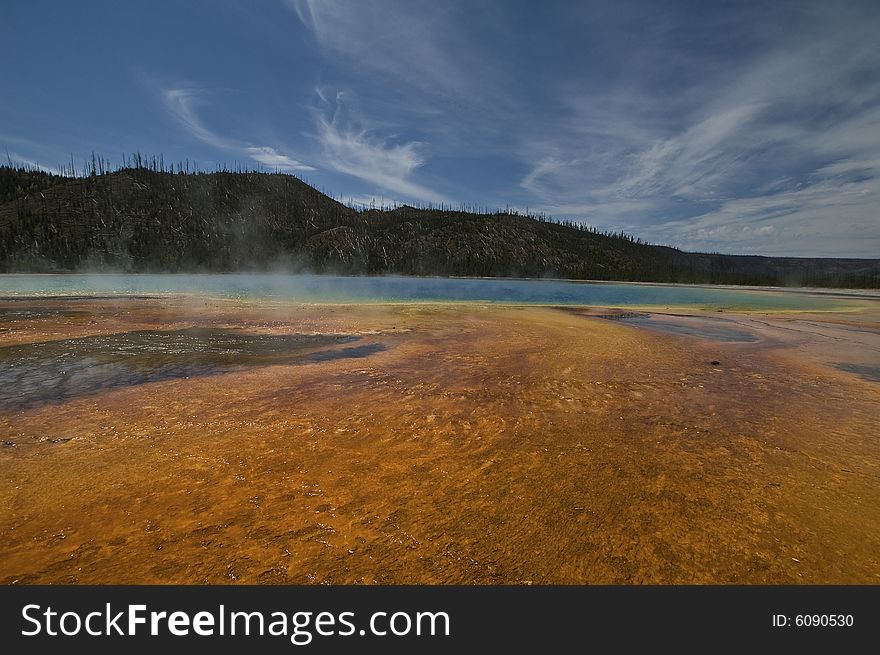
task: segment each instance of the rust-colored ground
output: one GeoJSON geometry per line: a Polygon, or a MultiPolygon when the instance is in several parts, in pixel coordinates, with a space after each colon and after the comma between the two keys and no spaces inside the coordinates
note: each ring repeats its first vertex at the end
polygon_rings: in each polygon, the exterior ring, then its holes
{"type": "Polygon", "coordinates": [[[0,412],[0,583],[880,583],[880,383],[830,366],[837,350],[876,363],[879,326],[874,312],[820,316],[742,316],[729,319],[760,336],[755,343],[720,342],[663,333],[569,310],[461,305],[341,306],[254,306],[217,301],[135,299],[127,300],[29,301],[28,307],[65,307],[71,313],[11,318],[0,324],[0,351],[13,345],[139,330],[215,326],[268,334],[342,334],[385,347],[365,356],[246,366],[238,370],[119,386],[97,393],[0,412]],[[847,330],[863,341],[845,343],[847,330]]]}

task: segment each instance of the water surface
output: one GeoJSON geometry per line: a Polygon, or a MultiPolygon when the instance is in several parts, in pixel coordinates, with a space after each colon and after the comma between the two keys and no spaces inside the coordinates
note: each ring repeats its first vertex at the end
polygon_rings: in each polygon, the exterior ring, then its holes
{"type": "Polygon", "coordinates": [[[644,327],[672,334],[698,337],[715,341],[730,342],[755,342],[759,339],[753,334],[744,330],[737,329],[719,321],[701,317],[695,320],[690,317],[669,318],[664,315],[663,320],[656,320],[649,316],[630,316],[618,319],[623,323],[644,327]]]}
{"type": "Polygon", "coordinates": [[[0,347],[0,411],[14,411],[51,403],[56,403],[117,388],[175,379],[212,375],[252,367],[278,364],[311,363],[340,359],[365,357],[386,349],[383,343],[371,343],[340,348],[336,346],[358,342],[361,338],[353,335],[317,334],[254,334],[238,330],[215,328],[188,328],[176,330],[142,330],[0,347]]]}
{"type": "Polygon", "coordinates": [[[880,366],[875,366],[853,363],[838,363],[836,367],[841,370],[855,374],[864,379],[875,382],[880,382],[880,366]]]}
{"type": "Polygon", "coordinates": [[[165,294],[193,294],[236,299],[269,299],[315,303],[450,302],[476,302],[518,304],[617,306],[665,306],[752,310],[811,310],[816,311],[842,309],[855,303],[858,299],[802,291],[762,290],[702,286],[560,281],[554,280],[384,277],[350,277],[315,275],[226,274],[194,275],[67,275],[14,275],[0,275],[0,296],[135,296],[165,294]]]}

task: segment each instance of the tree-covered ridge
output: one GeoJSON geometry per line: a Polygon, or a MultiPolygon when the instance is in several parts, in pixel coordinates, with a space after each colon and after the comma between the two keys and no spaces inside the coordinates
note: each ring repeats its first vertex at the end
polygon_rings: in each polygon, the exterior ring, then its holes
{"type": "Polygon", "coordinates": [[[10,166],[0,166],[0,206],[17,199],[25,199],[31,194],[37,194],[57,184],[66,182],[67,178],[40,170],[24,168],[17,168],[10,166]]]}
{"type": "Polygon", "coordinates": [[[880,287],[880,260],[781,258],[689,253],[662,246],[647,245],[628,235],[603,233],[574,224],[507,212],[479,213],[443,208],[351,209],[291,175],[248,171],[191,173],[188,165],[166,170],[162,161],[143,162],[139,157],[128,167],[109,172],[100,160],[79,176],[62,176],[8,166],[0,168],[0,271],[65,271],[105,269],[136,272],[167,271],[176,272],[284,269],[334,273],[552,277],[607,280],[847,287],[880,287]]]}

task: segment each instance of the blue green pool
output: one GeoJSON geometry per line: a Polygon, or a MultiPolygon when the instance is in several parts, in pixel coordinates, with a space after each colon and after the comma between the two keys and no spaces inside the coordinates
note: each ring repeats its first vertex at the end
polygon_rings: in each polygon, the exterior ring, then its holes
{"type": "Polygon", "coordinates": [[[476,302],[533,305],[575,305],[629,307],[681,307],[779,311],[793,310],[824,311],[844,309],[860,302],[859,295],[807,293],[802,290],[763,290],[723,287],[567,281],[555,280],[383,277],[351,277],[316,275],[233,274],[210,274],[200,275],[166,274],[122,275],[88,274],[34,275],[0,274],[0,296],[9,297],[97,296],[104,295],[120,296],[190,294],[236,299],[262,299],[314,303],[450,302],[476,302]]]}

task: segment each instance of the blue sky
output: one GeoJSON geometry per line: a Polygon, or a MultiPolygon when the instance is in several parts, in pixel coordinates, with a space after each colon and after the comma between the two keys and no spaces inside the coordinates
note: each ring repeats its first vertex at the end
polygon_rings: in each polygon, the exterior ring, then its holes
{"type": "Polygon", "coordinates": [[[220,162],[291,171],[335,197],[356,202],[465,203],[482,207],[526,208],[692,250],[779,255],[880,257],[880,2],[463,2],[294,0],[137,2],[29,2],[6,3],[0,33],[7,54],[0,72],[0,145],[15,160],[51,168],[98,152],[117,162],[123,152],[162,153],[166,161],[189,158],[208,170],[220,162]]]}

